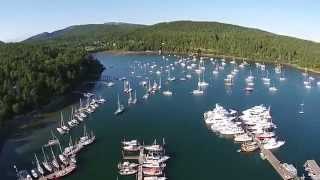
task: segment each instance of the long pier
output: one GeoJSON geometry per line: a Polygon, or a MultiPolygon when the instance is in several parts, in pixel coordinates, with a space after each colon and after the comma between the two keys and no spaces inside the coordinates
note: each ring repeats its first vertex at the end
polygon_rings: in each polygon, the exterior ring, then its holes
{"type": "Polygon", "coordinates": [[[269,150],[265,149],[264,148],[259,139],[255,138],[255,140],[257,143],[259,147],[261,152],[264,156],[277,172],[281,177],[282,179],[287,180],[295,179],[299,179],[296,175],[284,168],[283,165],[280,160],[278,160],[276,156],[269,150]]]}

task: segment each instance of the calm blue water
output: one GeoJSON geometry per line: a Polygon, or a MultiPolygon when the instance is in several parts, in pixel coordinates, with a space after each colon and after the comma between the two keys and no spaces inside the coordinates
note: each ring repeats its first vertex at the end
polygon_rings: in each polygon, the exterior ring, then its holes
{"type": "MultiPolygon", "coordinates": [[[[167,145],[167,153],[172,157],[168,163],[165,174],[170,179],[178,180],[193,179],[207,180],[214,179],[258,179],[263,180],[280,179],[269,164],[261,159],[258,153],[248,154],[237,153],[240,144],[234,144],[232,140],[219,137],[207,128],[202,118],[204,112],[214,107],[217,102],[227,108],[242,110],[261,104],[270,105],[274,122],[278,125],[277,133],[280,138],[286,141],[285,145],[275,152],[276,156],[283,161],[294,164],[302,174],[302,164],[308,159],[320,160],[320,147],[318,139],[320,132],[320,121],[318,115],[320,104],[320,90],[314,82],[312,89],[308,90],[303,86],[303,77],[299,71],[289,68],[285,68],[286,81],[280,82],[279,75],[274,73],[274,66],[268,64],[266,68],[270,73],[271,82],[279,89],[277,93],[270,93],[268,89],[261,81],[262,71],[256,69],[255,65],[251,65],[242,70],[237,74],[234,86],[227,91],[224,85],[224,78],[233,70],[229,63],[216,77],[212,75],[213,66],[209,61],[205,61],[206,66],[205,79],[209,84],[203,96],[194,96],[189,93],[195,88],[199,77],[192,71],[192,80],[180,81],[179,78],[185,75],[187,71],[178,66],[170,73],[178,79],[170,84],[165,84],[166,73],[162,74],[162,89],[166,90],[168,86],[173,93],[173,97],[167,97],[158,92],[146,101],[141,99],[145,91],[138,83],[144,78],[136,78],[130,74],[133,64],[154,63],[159,65],[155,68],[173,63],[176,58],[171,56],[166,63],[160,56],[152,55],[115,55],[97,52],[96,56],[106,68],[102,75],[117,77],[128,77],[139,98],[136,105],[127,106],[127,96],[122,93],[123,83],[117,80],[115,87],[109,88],[101,83],[96,83],[93,92],[109,100],[86,120],[87,127],[95,132],[97,137],[97,142],[80,153],[78,159],[78,167],[75,173],[64,179],[70,180],[89,179],[117,179],[134,179],[134,177],[125,178],[118,175],[116,166],[121,157],[120,142],[123,138],[129,139],[135,138],[150,144],[156,137],[160,141],[165,138],[167,145]],[[255,78],[255,89],[251,95],[245,94],[245,79],[249,74],[250,68],[255,78]],[[125,113],[117,117],[112,114],[116,108],[116,101],[118,92],[122,102],[126,107],[125,113]],[[305,105],[303,116],[298,113],[302,101],[305,105]]],[[[45,143],[50,134],[50,129],[55,129],[59,115],[59,113],[52,113],[44,121],[46,125],[27,131],[20,131],[3,142],[0,157],[0,169],[1,179],[14,179],[13,163],[21,169],[31,169],[33,153],[37,153],[40,158],[41,145],[45,143]]],[[[158,75],[146,73],[136,65],[136,75],[148,76],[152,80],[158,80],[158,75]]],[[[83,131],[80,127],[72,131],[72,136],[78,136],[83,131]]],[[[59,137],[66,144],[69,137],[59,137]]],[[[62,111],[70,113],[70,107],[66,107],[62,111]]],[[[314,76],[317,82],[318,77],[314,76]]]]}

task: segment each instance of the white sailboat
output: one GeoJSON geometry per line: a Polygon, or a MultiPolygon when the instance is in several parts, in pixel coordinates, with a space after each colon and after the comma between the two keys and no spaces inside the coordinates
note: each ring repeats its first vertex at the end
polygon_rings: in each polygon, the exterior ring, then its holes
{"type": "Polygon", "coordinates": [[[68,132],[70,129],[65,125],[62,112],[61,113],[60,123],[59,126],[56,128],[57,130],[60,134],[64,134],[68,132]]]}
{"type": "Polygon", "coordinates": [[[119,95],[118,93],[118,99],[116,112],[115,110],[114,114],[117,115],[118,115],[122,113],[123,111],[124,113],[125,108],[120,102],[119,95]]]}
{"type": "Polygon", "coordinates": [[[52,164],[55,168],[59,169],[60,166],[53,151],[51,146],[50,148],[52,156],[52,164]]]}
{"type": "Polygon", "coordinates": [[[304,103],[301,103],[300,105],[300,109],[299,114],[304,114],[304,103]]]}
{"type": "Polygon", "coordinates": [[[61,162],[65,165],[69,164],[68,163],[67,158],[64,156],[60,142],[59,142],[58,146],[59,145],[60,154],[58,156],[61,162]]]}
{"type": "Polygon", "coordinates": [[[59,142],[57,138],[54,134],[52,130],[51,129],[51,133],[52,139],[49,139],[47,144],[43,145],[46,147],[58,144],[58,142],[59,142]]]}
{"type": "Polygon", "coordinates": [[[44,149],[42,146],[42,152],[44,157],[44,161],[42,163],[46,170],[50,172],[52,172],[52,167],[50,163],[49,165],[48,159],[44,151],[44,149]]]}
{"type": "Polygon", "coordinates": [[[158,88],[159,91],[162,87],[161,82],[162,84],[162,80],[160,75],[158,88]]]}
{"type": "Polygon", "coordinates": [[[129,93],[128,104],[136,104],[137,100],[136,94],[136,90],[134,93],[134,97],[132,97],[132,93],[130,91],[129,93]]]}
{"type": "Polygon", "coordinates": [[[204,91],[200,88],[202,87],[198,86],[198,89],[193,90],[192,93],[194,95],[203,95],[204,93],[204,91]]]}
{"type": "Polygon", "coordinates": [[[205,83],[204,76],[204,70],[202,73],[202,81],[201,78],[201,74],[199,74],[199,77],[198,86],[203,87],[205,87],[209,85],[206,81],[205,83]]]}
{"type": "Polygon", "coordinates": [[[34,154],[36,162],[36,167],[39,173],[42,175],[44,174],[44,171],[40,164],[36,154],[34,154]]]}
{"type": "Polygon", "coordinates": [[[170,68],[168,68],[168,81],[174,81],[175,79],[175,77],[171,77],[170,68]]]}

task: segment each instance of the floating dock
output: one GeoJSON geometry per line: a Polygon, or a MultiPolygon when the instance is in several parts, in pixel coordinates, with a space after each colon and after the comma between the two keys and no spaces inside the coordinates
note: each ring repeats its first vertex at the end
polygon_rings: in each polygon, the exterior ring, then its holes
{"type": "Polygon", "coordinates": [[[123,152],[122,155],[123,153],[123,159],[126,160],[137,160],[139,163],[138,169],[137,180],[143,180],[143,170],[142,165],[144,161],[145,157],[144,152],[144,147],[142,146],[140,147],[139,156],[125,156],[123,152]]]}
{"type": "Polygon", "coordinates": [[[58,179],[63,177],[69,174],[75,170],[76,166],[74,165],[70,165],[60,170],[57,170],[52,173],[45,176],[40,176],[38,180],[43,180],[58,179]]]}
{"type": "Polygon", "coordinates": [[[259,147],[261,152],[264,156],[267,161],[268,159],[268,161],[282,178],[282,179],[287,180],[295,179],[299,179],[299,177],[286,169],[281,162],[281,161],[277,159],[275,155],[269,150],[265,149],[264,148],[260,141],[261,140],[259,140],[255,138],[255,140],[257,143],[259,147]]]}

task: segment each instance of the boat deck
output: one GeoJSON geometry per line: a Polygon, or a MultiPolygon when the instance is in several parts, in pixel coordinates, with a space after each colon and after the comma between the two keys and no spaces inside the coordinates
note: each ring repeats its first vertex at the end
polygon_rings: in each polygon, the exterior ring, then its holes
{"type": "Polygon", "coordinates": [[[304,163],[305,170],[314,175],[314,179],[320,179],[320,168],[318,164],[317,164],[315,160],[307,160],[305,164],[304,163]]]}

